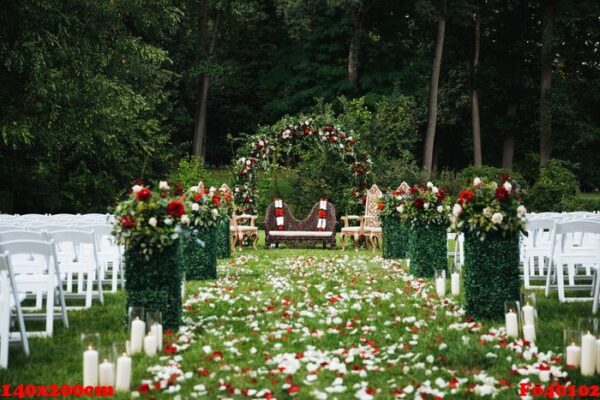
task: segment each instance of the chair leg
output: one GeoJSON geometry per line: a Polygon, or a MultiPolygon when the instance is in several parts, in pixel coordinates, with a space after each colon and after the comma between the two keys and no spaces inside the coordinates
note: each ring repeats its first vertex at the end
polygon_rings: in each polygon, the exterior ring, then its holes
{"type": "Polygon", "coordinates": [[[562,263],[556,266],[557,280],[559,301],[564,303],[565,299],[564,278],[563,273],[564,275],[563,267],[562,263]]]}
{"type": "Polygon", "coordinates": [[[257,232],[255,235],[254,233],[253,248],[255,250],[257,250],[257,245],[259,237],[257,232]]]}
{"type": "Polygon", "coordinates": [[[553,271],[554,269],[554,264],[551,259],[550,261],[546,273],[546,280],[545,293],[544,291],[545,297],[548,297],[550,290],[551,283],[553,271]]]}
{"type": "Polygon", "coordinates": [[[346,234],[342,233],[340,235],[340,240],[342,247],[342,251],[346,250],[345,249],[345,235],[346,234]]]}
{"type": "Polygon", "coordinates": [[[600,278],[600,266],[597,266],[595,272],[594,276],[593,295],[593,301],[592,314],[596,314],[598,310],[598,304],[600,300],[600,280],[597,278],[600,278]]]}
{"type": "Polygon", "coordinates": [[[49,280],[48,290],[46,300],[46,333],[50,338],[53,334],[54,310],[54,292],[55,286],[51,280],[49,280]]]}

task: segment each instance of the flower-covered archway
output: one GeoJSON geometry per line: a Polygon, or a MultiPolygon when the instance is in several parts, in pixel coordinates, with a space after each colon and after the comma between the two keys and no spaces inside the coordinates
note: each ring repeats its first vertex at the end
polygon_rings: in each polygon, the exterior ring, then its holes
{"type": "Polygon", "coordinates": [[[234,167],[234,200],[239,212],[253,214],[258,214],[258,208],[257,169],[267,170],[273,166],[282,164],[285,156],[295,153],[300,145],[319,146],[327,146],[329,150],[337,152],[347,165],[353,177],[353,185],[351,195],[352,201],[357,205],[364,203],[364,193],[370,182],[371,161],[368,155],[360,152],[353,131],[346,131],[338,124],[332,123],[320,125],[311,119],[302,119],[297,125],[284,119],[278,130],[271,127],[261,127],[256,134],[248,137],[246,142],[238,151],[234,167]]]}

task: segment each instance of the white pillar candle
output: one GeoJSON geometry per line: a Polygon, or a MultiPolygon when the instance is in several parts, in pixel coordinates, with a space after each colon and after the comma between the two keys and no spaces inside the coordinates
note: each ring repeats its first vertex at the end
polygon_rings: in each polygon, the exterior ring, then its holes
{"type": "Polygon", "coordinates": [[[510,337],[518,338],[519,336],[518,323],[518,319],[517,314],[513,311],[512,310],[505,314],[505,318],[507,335],[510,337]]]}
{"type": "Polygon", "coordinates": [[[131,348],[131,353],[134,354],[142,351],[143,347],[143,343],[145,332],[145,322],[136,317],[136,318],[131,324],[131,338],[130,342],[131,348]]]}
{"type": "Polygon", "coordinates": [[[144,350],[146,355],[148,356],[152,356],[156,355],[157,351],[157,342],[156,337],[151,334],[148,334],[144,339],[144,350]]]}
{"type": "Polygon", "coordinates": [[[115,376],[114,364],[105,359],[99,366],[99,385],[104,386],[114,386],[115,376]]]}
{"type": "Polygon", "coordinates": [[[526,304],[522,309],[523,313],[524,325],[534,325],[535,321],[535,310],[532,305],[526,304]]]}
{"type": "Polygon", "coordinates": [[[156,337],[157,345],[157,349],[159,352],[162,351],[163,339],[163,332],[162,325],[157,323],[154,323],[151,327],[151,334],[156,337]]]}
{"type": "Polygon", "coordinates": [[[523,336],[525,340],[531,342],[531,343],[535,342],[536,338],[536,336],[535,325],[531,324],[525,324],[523,327],[523,336]]]}
{"type": "Polygon", "coordinates": [[[588,332],[582,335],[581,342],[581,374],[584,376],[590,376],[594,375],[596,368],[596,339],[594,335],[588,332]]]}
{"type": "Polygon", "coordinates": [[[445,279],[441,277],[435,279],[436,292],[439,297],[444,297],[445,295],[446,290],[445,283],[445,279]]]}
{"type": "Polygon", "coordinates": [[[581,349],[581,348],[574,343],[567,347],[566,364],[570,366],[577,367],[580,365],[581,349]]]}
{"type": "Polygon", "coordinates": [[[124,354],[117,359],[116,371],[115,390],[118,391],[129,391],[131,382],[132,370],[132,359],[126,354],[124,354]]]}
{"type": "Polygon", "coordinates": [[[98,386],[98,351],[94,350],[92,346],[89,346],[87,350],[83,353],[83,386],[98,386]]]}
{"type": "Polygon", "coordinates": [[[599,338],[596,342],[596,372],[599,376],[600,374],[600,340],[599,338]]]}
{"type": "Polygon", "coordinates": [[[451,275],[451,291],[452,295],[456,296],[459,295],[460,291],[460,276],[457,272],[453,272],[451,275]]]}

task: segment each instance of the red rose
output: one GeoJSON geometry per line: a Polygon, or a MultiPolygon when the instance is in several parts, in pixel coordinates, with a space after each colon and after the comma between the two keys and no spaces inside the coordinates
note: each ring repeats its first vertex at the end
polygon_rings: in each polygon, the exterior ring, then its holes
{"type": "Polygon", "coordinates": [[[179,200],[172,200],[167,206],[166,210],[168,215],[169,215],[175,218],[180,218],[185,212],[185,207],[183,203],[179,200]]]}
{"type": "Polygon", "coordinates": [[[145,188],[141,188],[136,194],[136,199],[139,201],[145,201],[151,198],[152,194],[151,190],[147,188],[143,187],[145,188]]]}
{"type": "Polygon", "coordinates": [[[218,195],[214,195],[212,199],[212,202],[215,207],[218,207],[220,204],[221,199],[220,198],[218,195]]]}
{"type": "Polygon", "coordinates": [[[424,203],[425,203],[424,199],[419,197],[420,198],[416,198],[413,203],[415,207],[419,209],[423,209],[424,207],[424,203]]]}
{"type": "Polygon", "coordinates": [[[410,188],[410,193],[413,195],[418,193],[419,192],[419,188],[416,186],[414,186],[410,188]]]}
{"type": "Polygon", "coordinates": [[[328,125],[326,128],[326,129],[328,132],[332,132],[334,128],[333,129],[333,125],[328,125]]]}
{"type": "Polygon", "coordinates": [[[330,142],[333,143],[334,143],[336,139],[335,136],[330,136],[329,139],[330,142]]]}
{"type": "Polygon", "coordinates": [[[319,218],[326,218],[327,214],[326,216],[326,210],[319,210],[319,214],[318,212],[319,218]]]}
{"type": "Polygon", "coordinates": [[[276,208],[275,210],[275,214],[278,218],[279,217],[283,216],[283,209],[281,208],[276,208]]]}
{"type": "Polygon", "coordinates": [[[135,228],[135,222],[134,218],[128,215],[126,215],[122,217],[122,224],[125,229],[132,229],[134,226],[135,228]]]}
{"type": "Polygon", "coordinates": [[[437,194],[436,194],[438,201],[443,202],[446,197],[446,195],[444,191],[440,189],[439,190],[437,194]]]}
{"type": "Polygon", "coordinates": [[[148,393],[150,389],[150,386],[146,383],[139,385],[138,390],[138,392],[143,393],[141,394],[148,393]]]}
{"type": "Polygon", "coordinates": [[[228,202],[233,200],[233,194],[230,192],[226,192],[224,195],[224,200],[228,202]]]}
{"type": "Polygon", "coordinates": [[[501,173],[500,176],[501,182],[504,183],[510,180],[510,175],[507,173],[501,173]]]}
{"type": "Polygon", "coordinates": [[[362,196],[361,198],[361,202],[364,206],[366,203],[366,196],[362,196]]]}
{"type": "Polygon", "coordinates": [[[379,203],[378,205],[378,209],[380,210],[384,210],[384,205],[383,203],[379,203]]]}
{"type": "Polygon", "coordinates": [[[177,196],[181,196],[184,193],[183,186],[181,183],[176,183],[175,186],[174,194],[177,196]]]}
{"type": "Polygon", "coordinates": [[[311,132],[310,128],[306,127],[304,129],[304,134],[306,135],[310,135],[311,133],[311,132]]]}
{"type": "Polygon", "coordinates": [[[459,195],[459,201],[462,205],[467,204],[474,200],[474,194],[472,191],[468,190],[462,190],[459,195]]]}
{"type": "Polygon", "coordinates": [[[495,192],[495,197],[501,202],[505,202],[508,200],[509,194],[504,187],[498,187],[495,192]]]}

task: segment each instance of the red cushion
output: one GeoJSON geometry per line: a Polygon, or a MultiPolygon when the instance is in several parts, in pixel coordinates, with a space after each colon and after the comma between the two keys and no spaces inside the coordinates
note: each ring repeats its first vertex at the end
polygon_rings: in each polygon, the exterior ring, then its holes
{"type": "Polygon", "coordinates": [[[327,214],[326,215],[326,210],[319,210],[319,218],[326,218],[327,214]]]}
{"type": "Polygon", "coordinates": [[[282,208],[276,208],[275,211],[275,215],[278,217],[280,217],[284,215],[283,210],[282,208]]]}

